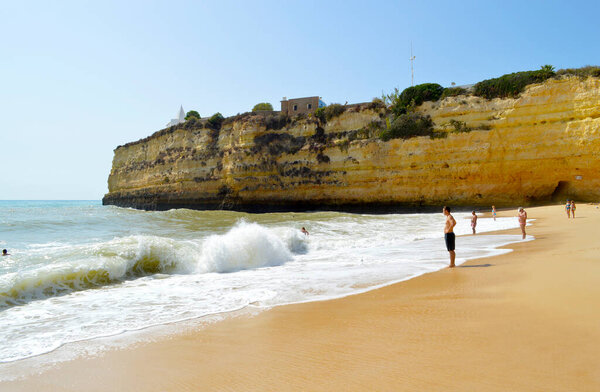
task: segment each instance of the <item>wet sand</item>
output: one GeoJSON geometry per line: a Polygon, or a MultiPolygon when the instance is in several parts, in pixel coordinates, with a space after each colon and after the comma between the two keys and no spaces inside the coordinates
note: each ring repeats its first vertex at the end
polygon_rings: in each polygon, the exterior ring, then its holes
{"type": "MultiPolygon", "coordinates": [[[[561,206],[528,208],[529,218],[537,219],[527,230],[536,237],[535,241],[508,245],[515,251],[505,255],[475,260],[454,269],[447,269],[366,293],[335,300],[277,307],[254,316],[243,316],[212,324],[193,332],[61,364],[24,380],[0,384],[1,391],[289,391],[600,391],[600,243],[597,238],[600,227],[600,210],[596,206],[579,204],[576,220],[568,220],[561,206]]],[[[515,216],[516,211],[499,211],[498,216],[515,216]]],[[[457,258],[460,254],[460,236],[457,240],[457,258]]],[[[502,232],[517,234],[519,229],[502,232]]]]}

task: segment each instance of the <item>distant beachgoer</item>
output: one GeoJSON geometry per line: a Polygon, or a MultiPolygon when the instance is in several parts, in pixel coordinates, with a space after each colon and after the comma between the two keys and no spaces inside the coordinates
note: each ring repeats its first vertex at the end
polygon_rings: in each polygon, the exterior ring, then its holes
{"type": "Polygon", "coordinates": [[[447,206],[443,206],[443,213],[446,217],[445,228],[444,226],[445,240],[446,246],[450,256],[450,263],[449,267],[451,268],[455,267],[455,234],[453,231],[453,229],[456,224],[455,218],[451,215],[451,208],[447,206]]]}
{"type": "Polygon", "coordinates": [[[476,234],[476,230],[477,220],[478,218],[475,211],[472,211],[471,224],[473,234],[476,234]]]}
{"type": "Polygon", "coordinates": [[[492,213],[494,221],[496,221],[496,210],[495,206],[492,206],[492,213]]]}
{"type": "Polygon", "coordinates": [[[571,212],[573,220],[575,218],[575,214],[576,206],[574,200],[571,200],[571,212]]]}
{"type": "Polygon", "coordinates": [[[522,233],[522,239],[526,239],[526,233],[525,229],[527,217],[527,214],[523,207],[519,207],[518,210],[518,219],[522,233]]]}
{"type": "Polygon", "coordinates": [[[7,252],[7,249],[3,249],[2,254],[2,256],[7,256],[11,255],[7,252]]]}
{"type": "Polygon", "coordinates": [[[568,218],[572,217],[571,216],[571,205],[570,200],[568,200],[566,201],[565,210],[568,218]]]}
{"type": "Polygon", "coordinates": [[[304,228],[306,227],[302,227],[301,232],[306,235],[309,235],[309,232],[304,228]]]}

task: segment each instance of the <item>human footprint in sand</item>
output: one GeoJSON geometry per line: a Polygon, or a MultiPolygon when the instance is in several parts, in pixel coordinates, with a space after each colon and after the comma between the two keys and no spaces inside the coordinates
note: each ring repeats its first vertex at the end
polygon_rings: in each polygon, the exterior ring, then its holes
{"type": "Polygon", "coordinates": [[[450,212],[451,208],[447,206],[443,206],[443,213],[446,217],[445,228],[444,226],[445,240],[446,246],[450,256],[450,263],[449,267],[451,268],[455,267],[455,234],[453,231],[454,226],[456,225],[456,221],[450,212]]]}
{"type": "Polygon", "coordinates": [[[477,217],[478,218],[475,211],[472,211],[471,224],[473,234],[477,234],[476,233],[477,217]]]}
{"type": "Polygon", "coordinates": [[[527,214],[523,207],[519,207],[518,211],[518,215],[517,215],[519,223],[522,233],[522,239],[526,239],[526,233],[525,229],[527,217],[527,214]]]}

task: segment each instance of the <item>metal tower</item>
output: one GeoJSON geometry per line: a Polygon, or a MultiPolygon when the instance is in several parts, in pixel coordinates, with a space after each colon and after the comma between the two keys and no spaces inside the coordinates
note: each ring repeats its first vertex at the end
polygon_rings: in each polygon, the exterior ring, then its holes
{"type": "Polygon", "coordinates": [[[411,53],[410,57],[411,67],[411,86],[414,86],[414,69],[413,64],[416,57],[417,56],[413,56],[413,52],[412,43],[411,41],[411,53]]]}

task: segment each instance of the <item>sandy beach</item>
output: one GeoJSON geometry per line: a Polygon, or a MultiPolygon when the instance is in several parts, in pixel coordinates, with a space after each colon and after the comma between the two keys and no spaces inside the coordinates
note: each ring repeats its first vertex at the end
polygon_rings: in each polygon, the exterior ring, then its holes
{"type": "MultiPolygon", "coordinates": [[[[600,247],[595,235],[600,223],[600,210],[596,206],[579,204],[575,220],[567,219],[562,206],[527,208],[529,218],[536,220],[528,230],[537,240],[509,245],[514,251],[505,255],[470,261],[455,269],[446,269],[373,291],[340,299],[277,307],[253,316],[237,317],[210,325],[193,332],[60,364],[42,373],[23,380],[0,384],[1,391],[197,391],[201,390],[240,391],[600,391],[600,258],[600,247]]],[[[517,210],[499,211],[499,216],[514,216],[517,210]]],[[[456,255],[460,258],[460,241],[458,237],[456,255]]]]}

